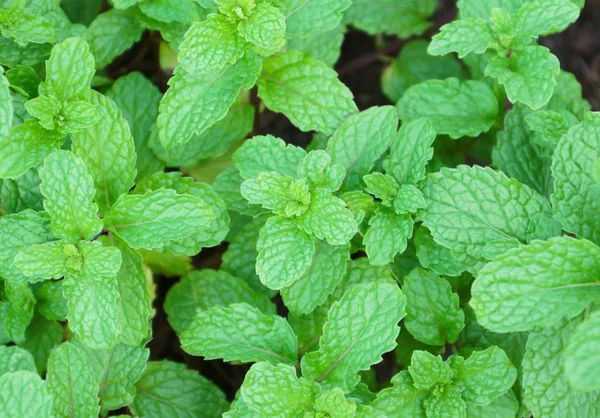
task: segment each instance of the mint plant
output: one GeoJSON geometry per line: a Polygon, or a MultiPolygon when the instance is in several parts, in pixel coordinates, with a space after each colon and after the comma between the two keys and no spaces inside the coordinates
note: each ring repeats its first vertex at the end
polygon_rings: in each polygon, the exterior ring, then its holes
{"type": "Polygon", "coordinates": [[[583,0],[458,0],[458,18],[434,30],[437,1],[295,0],[0,0],[0,417],[338,417],[342,418],[427,417],[600,417],[600,287],[600,122],[574,75],[560,69],[559,59],[544,45],[544,36],[562,32],[580,17],[583,0]],[[364,106],[365,93],[341,76],[349,71],[336,66],[348,31],[372,40],[379,49],[373,56],[386,65],[379,82],[389,105],[374,99],[364,106]]]}

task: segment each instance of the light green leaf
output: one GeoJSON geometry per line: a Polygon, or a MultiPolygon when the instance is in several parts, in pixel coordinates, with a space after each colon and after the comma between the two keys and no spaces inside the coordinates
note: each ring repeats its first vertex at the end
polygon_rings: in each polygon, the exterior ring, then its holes
{"type": "Polygon", "coordinates": [[[262,2],[257,4],[255,9],[249,19],[241,22],[238,27],[239,35],[243,37],[247,42],[253,44],[254,49],[259,55],[267,56],[275,54],[285,45],[286,23],[286,17],[276,8],[265,2],[262,2]]]}
{"type": "Polygon", "coordinates": [[[438,173],[428,175],[423,185],[422,189],[429,206],[419,213],[419,218],[430,231],[436,242],[450,249],[458,260],[474,268],[483,262],[483,254],[486,244],[491,241],[526,242],[531,217],[541,213],[552,216],[547,200],[528,187],[488,168],[460,166],[455,169],[443,169],[438,173]]]}
{"type": "Polygon", "coordinates": [[[58,417],[72,417],[95,416],[99,413],[98,384],[93,377],[93,370],[84,351],[74,343],[66,342],[53,350],[48,361],[47,385],[49,393],[54,397],[53,412],[58,417]]]}
{"type": "Polygon", "coordinates": [[[388,207],[392,206],[397,194],[399,186],[398,182],[392,176],[378,172],[374,172],[363,177],[363,180],[366,185],[365,191],[369,193],[381,201],[384,206],[388,207]]]}
{"type": "Polygon", "coordinates": [[[497,77],[500,84],[504,85],[509,100],[514,103],[519,102],[524,103],[532,109],[536,110],[547,104],[551,97],[556,83],[556,77],[560,71],[559,61],[547,48],[535,45],[514,51],[509,58],[497,56],[491,58],[485,70],[485,75],[491,77],[497,77]]]}
{"type": "Polygon", "coordinates": [[[396,214],[416,213],[420,209],[426,208],[427,204],[422,192],[415,186],[410,184],[404,184],[399,187],[393,205],[396,214]]]}
{"type": "Polygon", "coordinates": [[[258,309],[246,303],[235,303],[226,307],[217,305],[199,312],[192,321],[187,329],[181,333],[180,338],[183,350],[190,354],[208,359],[222,358],[226,361],[238,361],[243,363],[263,361],[269,361],[275,363],[281,362],[293,365],[297,362],[297,339],[288,323],[284,318],[274,315],[265,315],[258,309]]]}
{"type": "Polygon", "coordinates": [[[194,371],[187,370],[184,365],[164,360],[160,362],[149,362],[141,378],[136,384],[137,395],[130,407],[133,413],[138,416],[185,418],[189,417],[208,418],[221,416],[228,408],[228,404],[222,391],[214,384],[194,371]]]}
{"type": "Polygon", "coordinates": [[[95,73],[95,63],[88,44],[82,38],[69,38],[53,47],[50,58],[46,62],[46,80],[39,86],[39,91],[41,95],[57,97],[60,101],[86,100],[88,95],[92,78],[95,73]]]}
{"type": "Polygon", "coordinates": [[[269,288],[277,290],[290,285],[297,280],[306,272],[310,265],[315,251],[315,240],[299,228],[295,221],[275,216],[270,218],[260,232],[257,244],[258,255],[256,261],[256,271],[262,283],[269,288]]]}
{"type": "Polygon", "coordinates": [[[286,17],[287,28],[286,33],[286,38],[303,37],[315,32],[321,32],[330,30],[338,26],[342,19],[342,13],[351,6],[351,0],[273,0],[274,5],[281,8],[286,17]]]}
{"type": "Polygon", "coordinates": [[[240,189],[242,195],[252,204],[260,204],[263,208],[268,209],[277,215],[288,218],[299,216],[308,210],[311,198],[308,186],[303,180],[299,180],[288,176],[283,176],[275,172],[262,172],[255,178],[250,179],[243,182],[240,189]]]}
{"type": "Polygon", "coordinates": [[[446,80],[430,80],[409,88],[396,105],[401,120],[406,123],[422,118],[428,118],[437,134],[446,134],[455,139],[465,136],[474,137],[489,130],[495,124],[498,113],[498,101],[490,87],[485,82],[474,80],[463,81],[455,78],[450,78],[446,80]]]}
{"type": "Polygon", "coordinates": [[[0,65],[0,140],[6,137],[11,126],[12,126],[13,116],[13,108],[10,89],[9,90],[10,84],[4,74],[4,70],[0,65]]]}
{"type": "Polygon", "coordinates": [[[13,1],[9,3],[4,2],[3,6],[8,6],[0,9],[0,31],[5,38],[13,38],[18,45],[25,46],[29,43],[37,43],[42,44],[47,42],[52,43],[56,40],[55,33],[51,23],[38,14],[33,14],[31,10],[26,10],[24,1],[13,1]]]}
{"type": "Polygon", "coordinates": [[[109,64],[118,56],[133,46],[141,37],[143,32],[143,28],[130,11],[111,9],[96,16],[89,26],[85,38],[90,45],[90,49],[95,59],[96,68],[104,68],[109,64]]]}
{"type": "Polygon", "coordinates": [[[370,405],[375,411],[383,413],[387,416],[408,416],[416,418],[426,418],[424,406],[424,401],[428,394],[426,391],[420,390],[414,387],[412,379],[408,371],[401,371],[390,380],[393,386],[382,390],[377,394],[377,398],[370,405]]]}
{"type": "Polygon", "coordinates": [[[230,22],[222,15],[210,14],[205,21],[193,23],[186,33],[183,41],[179,47],[178,61],[188,74],[196,75],[221,72],[225,66],[234,64],[244,55],[246,48],[246,41],[238,32],[236,25],[230,22]]]}
{"type": "Polygon", "coordinates": [[[115,276],[119,270],[122,258],[121,253],[117,248],[103,246],[101,242],[97,241],[89,242],[85,241],[81,241],[77,244],[83,258],[83,271],[90,276],[95,278],[110,277],[115,276]]]}
{"type": "Polygon", "coordinates": [[[43,374],[46,370],[48,359],[52,350],[62,342],[64,338],[64,330],[62,325],[55,321],[47,319],[35,313],[25,332],[24,339],[17,344],[22,348],[30,352],[33,356],[38,373],[43,374]]]}
{"type": "Polygon", "coordinates": [[[160,247],[174,240],[186,237],[198,231],[206,230],[215,219],[215,215],[210,206],[201,199],[192,195],[180,194],[170,189],[160,189],[155,191],[148,191],[142,195],[124,195],[119,198],[105,218],[105,224],[107,228],[114,232],[132,247],[150,249],[160,247]]]}
{"type": "Polygon", "coordinates": [[[420,226],[415,233],[414,242],[417,257],[420,263],[424,268],[429,269],[440,275],[455,277],[459,276],[469,267],[457,260],[449,249],[438,244],[434,240],[431,234],[427,228],[420,226]]]}
{"type": "Polygon", "coordinates": [[[226,204],[228,209],[238,212],[240,214],[255,217],[268,212],[257,205],[250,205],[246,199],[241,195],[240,190],[241,184],[244,180],[235,166],[230,165],[216,177],[212,185],[213,189],[226,204]]]}
{"type": "Polygon", "coordinates": [[[26,332],[34,316],[35,299],[31,290],[27,283],[18,283],[7,281],[4,285],[5,298],[8,302],[8,307],[4,321],[4,326],[11,341],[21,344],[26,339],[26,332]]]}
{"type": "Polygon", "coordinates": [[[396,254],[404,252],[407,246],[407,240],[412,236],[413,226],[413,221],[410,214],[398,215],[391,210],[384,207],[380,207],[369,221],[369,227],[363,241],[370,261],[373,265],[386,265],[393,261],[396,254]]]}
{"type": "Polygon", "coordinates": [[[7,179],[0,181],[0,199],[2,202],[2,207],[5,215],[21,212],[26,209],[31,209],[35,211],[43,211],[43,197],[39,189],[40,180],[36,169],[30,169],[15,180],[7,179]]]}
{"type": "Polygon", "coordinates": [[[343,279],[346,272],[346,266],[347,262],[350,258],[350,247],[348,244],[339,246],[332,246],[323,241],[319,241],[316,245],[316,250],[309,268],[300,278],[289,286],[281,289],[281,295],[286,306],[293,314],[308,314],[325,302],[327,298],[335,289],[343,279]]]}
{"type": "Polygon", "coordinates": [[[555,218],[562,223],[565,230],[575,234],[579,237],[588,239],[600,245],[600,221],[598,203],[600,188],[594,177],[594,163],[600,156],[600,119],[595,113],[589,113],[581,124],[575,126],[559,142],[555,151],[552,166],[552,173],[554,177],[554,193],[551,197],[555,212],[555,218]]]}
{"type": "Polygon", "coordinates": [[[304,37],[295,37],[287,41],[287,48],[290,50],[299,50],[304,52],[316,59],[332,67],[333,67],[338,60],[341,54],[341,48],[346,30],[345,25],[339,25],[332,29],[324,32],[316,32],[304,37]]]}
{"type": "Polygon", "coordinates": [[[90,175],[84,162],[69,151],[57,151],[47,156],[39,172],[41,181],[40,190],[46,199],[43,204],[45,210],[50,214],[52,230],[55,235],[68,241],[75,243],[82,239],[90,240],[102,231],[103,221],[97,216],[98,206],[92,201],[95,193],[93,180],[90,175]]]}
{"type": "Polygon", "coordinates": [[[55,133],[46,130],[33,119],[28,119],[23,124],[15,126],[8,131],[8,135],[0,141],[0,178],[4,179],[8,178],[15,179],[34,167],[41,163],[44,158],[53,151],[59,149],[64,140],[55,133]]]}
{"type": "Polygon", "coordinates": [[[507,392],[513,385],[517,377],[517,370],[510,361],[503,350],[495,346],[482,351],[474,351],[469,358],[464,361],[458,361],[453,365],[456,373],[454,383],[460,387],[462,394],[462,398],[466,401],[478,405],[488,405],[495,399],[507,392]]]}
{"type": "Polygon", "coordinates": [[[428,52],[432,55],[445,55],[451,52],[457,52],[460,59],[471,53],[482,54],[489,48],[495,46],[496,42],[493,31],[490,26],[486,21],[479,19],[466,18],[454,21],[443,26],[438,34],[433,37],[431,43],[428,48],[428,52]]]}
{"type": "Polygon", "coordinates": [[[169,325],[179,334],[188,328],[199,311],[208,309],[214,306],[228,306],[235,303],[244,303],[258,307],[265,315],[275,315],[275,306],[266,295],[253,289],[243,280],[224,271],[206,270],[188,272],[179,282],[169,289],[165,300],[164,309],[168,316],[169,325]]]}
{"type": "Polygon", "coordinates": [[[498,8],[510,14],[514,14],[522,5],[529,0],[489,0],[485,1],[477,0],[458,0],[457,5],[459,9],[462,19],[469,18],[476,18],[488,20],[492,14],[493,9],[498,8]]]}
{"type": "Polygon", "coordinates": [[[358,371],[365,370],[381,360],[381,355],[396,346],[395,340],[399,332],[398,322],[404,317],[405,299],[398,286],[382,283],[372,283],[356,286],[345,293],[343,297],[330,308],[328,315],[328,320],[324,327],[319,349],[304,356],[301,363],[303,375],[325,385],[335,385],[348,393],[359,382],[358,371]]]}
{"type": "Polygon", "coordinates": [[[579,17],[580,9],[572,0],[532,0],[524,4],[515,14],[515,22],[518,33],[518,41],[525,43],[537,38],[538,36],[561,32],[564,30],[579,17]]]}
{"type": "Polygon", "coordinates": [[[123,9],[131,7],[144,0],[113,0],[112,2],[115,8],[119,9],[123,9]]]}
{"type": "Polygon", "coordinates": [[[578,390],[585,392],[600,389],[600,384],[598,372],[599,368],[598,347],[600,343],[600,326],[599,322],[600,314],[595,312],[577,327],[570,338],[569,343],[565,350],[565,369],[572,387],[578,390]]]}
{"type": "Polygon", "coordinates": [[[320,187],[333,192],[337,191],[340,187],[344,178],[346,171],[342,165],[332,163],[331,158],[327,152],[323,150],[313,150],[301,161],[298,170],[298,177],[305,180],[309,184],[312,189],[320,187]]]}
{"type": "Polygon", "coordinates": [[[48,130],[53,130],[57,136],[64,136],[65,134],[74,133],[97,123],[99,118],[99,113],[96,107],[84,101],[76,100],[62,103],[54,97],[40,96],[25,103],[25,107],[30,115],[38,119],[41,126],[48,130]]]}
{"type": "Polygon", "coordinates": [[[67,309],[66,300],[63,295],[62,285],[62,281],[45,281],[33,291],[37,302],[36,307],[40,314],[47,318],[47,319],[64,322],[66,319],[67,309]]]}
{"type": "Polygon", "coordinates": [[[171,23],[171,22],[176,23],[188,24],[198,20],[202,17],[197,7],[198,2],[202,3],[202,1],[194,0],[152,0],[142,2],[139,6],[140,10],[147,16],[162,22],[171,23]]]}
{"type": "Polygon", "coordinates": [[[89,102],[97,107],[100,113],[100,121],[93,126],[71,135],[73,153],[82,159],[93,179],[96,190],[95,200],[103,214],[120,196],[129,191],[133,185],[136,175],[135,164],[136,158],[134,145],[130,130],[120,111],[112,100],[97,92],[91,91],[88,97],[89,102]]]}
{"type": "Polygon", "coordinates": [[[496,418],[514,418],[518,413],[520,406],[519,402],[512,391],[508,391],[503,395],[497,398],[488,405],[484,406],[477,406],[467,402],[467,417],[472,418],[486,418],[492,416],[496,418]]]}
{"type": "Polygon", "coordinates": [[[370,171],[375,163],[390,145],[396,133],[398,122],[397,115],[392,106],[385,106],[381,107],[373,107],[346,119],[335,132],[327,144],[327,151],[331,157],[333,163],[342,165],[346,169],[346,174],[344,190],[357,189],[361,184],[361,178],[370,171]]]}
{"type": "Polygon", "coordinates": [[[356,416],[357,404],[351,401],[346,399],[344,392],[339,388],[335,388],[320,394],[316,399],[314,403],[314,410],[318,416],[320,414],[334,418],[343,418],[356,416]]]}
{"type": "Polygon", "coordinates": [[[426,351],[417,350],[413,352],[411,359],[411,365],[407,368],[413,380],[414,387],[420,390],[429,390],[438,384],[443,385],[450,383],[454,375],[454,372],[448,363],[443,361],[442,356],[436,356],[426,351]]]}
{"type": "Polygon", "coordinates": [[[0,376],[0,415],[9,418],[49,418],[53,417],[52,406],[54,400],[53,396],[49,394],[46,382],[41,379],[36,373],[29,371],[17,371],[0,376]],[[27,394],[25,402],[23,394],[27,394]]]}
{"type": "Polygon", "coordinates": [[[579,314],[589,302],[600,297],[600,289],[597,284],[600,273],[600,248],[587,240],[579,240],[569,237],[560,237],[544,241],[535,241],[531,244],[507,251],[485,266],[480,272],[472,288],[471,304],[481,324],[492,331],[503,332],[528,330],[537,325],[546,327],[554,324],[565,315],[573,316],[579,314]]]}
{"type": "Polygon", "coordinates": [[[284,113],[295,126],[304,131],[316,130],[331,135],[345,119],[358,111],[351,92],[345,85],[340,82],[335,71],[301,51],[293,50],[265,60],[263,72],[258,81],[258,93],[268,108],[276,112],[284,113]]]}
{"type": "Polygon", "coordinates": [[[180,71],[169,80],[170,87],[161,101],[157,123],[160,141],[164,148],[168,150],[174,146],[188,142],[193,134],[200,135],[208,128],[226,116],[228,110],[235,101],[241,89],[250,89],[255,83],[261,68],[261,62],[257,54],[246,54],[233,66],[226,67],[222,71],[209,76],[203,75],[189,75],[180,71]],[[220,100],[212,100],[217,96],[220,100]]]}
{"type": "Polygon", "coordinates": [[[36,372],[36,367],[33,356],[28,351],[16,346],[0,346],[0,376],[5,374],[22,370],[23,371],[27,371],[36,372]]]}
{"type": "Polygon", "coordinates": [[[443,418],[467,418],[466,411],[466,403],[462,400],[460,392],[456,387],[450,386],[445,393],[443,393],[439,396],[430,396],[425,402],[426,413],[428,417],[443,418]]]}
{"type": "Polygon", "coordinates": [[[453,293],[449,282],[434,273],[418,268],[405,277],[403,289],[406,297],[406,317],[404,322],[407,329],[416,339],[430,345],[441,346],[447,343],[455,343],[464,325],[464,314],[460,307],[458,294],[453,293]]]}
{"type": "Polygon", "coordinates": [[[14,265],[20,270],[22,274],[29,278],[29,282],[33,283],[44,280],[55,279],[59,279],[74,270],[78,270],[81,268],[82,258],[76,246],[62,242],[52,242],[49,243],[33,245],[19,250],[14,259],[14,265]]]}
{"type": "Polygon", "coordinates": [[[260,416],[300,418],[311,411],[317,390],[315,383],[303,378],[298,378],[293,367],[282,364],[275,365],[264,362],[260,362],[253,365],[248,372],[240,389],[242,399],[247,406],[260,416]]]}

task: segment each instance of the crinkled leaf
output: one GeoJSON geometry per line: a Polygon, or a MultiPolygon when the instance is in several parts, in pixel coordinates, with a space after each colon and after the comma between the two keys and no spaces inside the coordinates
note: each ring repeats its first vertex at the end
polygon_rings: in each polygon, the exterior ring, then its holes
{"type": "Polygon", "coordinates": [[[14,264],[24,275],[28,277],[30,282],[53,279],[59,279],[74,270],[78,270],[81,268],[82,258],[77,249],[73,244],[69,244],[62,242],[50,242],[52,243],[39,244],[33,245],[19,250],[14,259],[14,264]]]}
{"type": "Polygon", "coordinates": [[[279,51],[285,44],[286,24],[286,17],[280,12],[278,8],[272,6],[265,2],[257,4],[255,9],[249,19],[241,22],[238,27],[239,35],[252,44],[256,52],[261,55],[266,56],[272,55],[279,51]]]}
{"type": "Polygon", "coordinates": [[[460,59],[471,53],[481,54],[497,42],[493,32],[489,24],[483,20],[479,19],[466,18],[454,21],[443,26],[438,34],[433,37],[431,43],[428,48],[428,52],[432,55],[444,55],[453,52],[457,52],[460,59]]]}
{"type": "Polygon", "coordinates": [[[374,265],[386,265],[393,261],[396,254],[404,252],[407,246],[407,240],[412,236],[413,226],[413,221],[410,214],[398,215],[391,210],[383,207],[380,207],[369,221],[369,228],[364,237],[364,243],[370,262],[374,265]]]}
{"type": "Polygon", "coordinates": [[[600,315],[596,311],[576,328],[570,338],[569,343],[565,350],[565,369],[570,381],[571,386],[578,390],[586,392],[600,389],[600,384],[598,372],[599,368],[598,348],[600,344],[600,325],[599,321],[600,315]]]}
{"type": "Polygon", "coordinates": [[[274,5],[281,8],[286,18],[287,29],[286,34],[286,38],[303,37],[314,32],[321,32],[333,29],[339,25],[342,19],[342,14],[351,4],[351,0],[273,0],[274,5]]]}
{"type": "Polygon", "coordinates": [[[242,178],[247,179],[256,177],[259,173],[272,171],[282,175],[295,177],[300,163],[306,155],[305,150],[299,147],[290,144],[286,144],[282,139],[274,137],[270,135],[264,136],[257,136],[243,143],[233,155],[233,160],[242,178]]]}
{"type": "Polygon", "coordinates": [[[0,375],[0,415],[7,417],[32,418],[49,418],[53,417],[52,406],[54,399],[48,390],[47,383],[40,378],[36,373],[29,371],[17,371],[0,375]],[[23,394],[27,394],[24,398],[23,394]]]}

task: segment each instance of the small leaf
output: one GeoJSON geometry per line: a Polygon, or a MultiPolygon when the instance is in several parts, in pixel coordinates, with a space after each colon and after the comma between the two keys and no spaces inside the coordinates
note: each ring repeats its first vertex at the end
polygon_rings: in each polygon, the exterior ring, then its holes
{"type": "Polygon", "coordinates": [[[374,265],[386,265],[393,261],[396,254],[404,252],[407,246],[407,240],[412,236],[413,226],[413,222],[412,218],[409,214],[399,215],[384,207],[380,207],[369,221],[369,228],[364,237],[364,243],[370,262],[374,265]]]}

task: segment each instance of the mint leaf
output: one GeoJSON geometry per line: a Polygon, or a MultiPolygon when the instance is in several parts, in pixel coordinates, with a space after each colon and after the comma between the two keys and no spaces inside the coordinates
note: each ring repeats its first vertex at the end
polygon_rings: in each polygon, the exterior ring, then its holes
{"type": "Polygon", "coordinates": [[[404,278],[403,290],[406,297],[406,317],[404,321],[407,330],[418,340],[430,345],[442,346],[447,342],[454,343],[458,338],[459,334],[464,326],[464,314],[460,308],[458,295],[453,293],[449,282],[436,274],[422,269],[416,269],[404,278]]]}
{"type": "Polygon", "coordinates": [[[397,181],[392,176],[378,172],[374,172],[363,177],[363,180],[366,185],[365,190],[381,201],[382,205],[388,207],[392,207],[399,188],[397,181]]]}
{"type": "Polygon", "coordinates": [[[446,80],[430,80],[409,88],[396,105],[401,120],[406,123],[422,118],[426,118],[430,120],[435,131],[439,134],[446,134],[455,139],[465,136],[476,136],[489,130],[495,123],[498,112],[498,101],[492,90],[485,83],[474,80],[463,81],[455,78],[450,78],[446,80]]]}
{"type": "Polygon", "coordinates": [[[10,90],[9,89],[10,84],[5,75],[4,74],[4,70],[0,65],[0,140],[7,136],[9,130],[12,125],[13,117],[13,109],[10,90]]]}
{"type": "Polygon", "coordinates": [[[548,1],[534,0],[524,4],[515,14],[515,22],[518,33],[518,41],[527,42],[540,36],[563,31],[579,17],[580,9],[572,0],[552,0],[548,1]]]}
{"type": "Polygon", "coordinates": [[[140,416],[167,416],[177,418],[193,416],[205,418],[220,416],[227,408],[228,404],[222,391],[210,381],[194,372],[186,369],[184,365],[164,360],[160,362],[149,362],[136,386],[136,396],[130,407],[134,414],[140,416]]]}
{"type": "Polygon", "coordinates": [[[331,158],[327,152],[323,150],[315,150],[308,153],[304,159],[300,163],[298,167],[298,177],[305,180],[311,188],[323,188],[333,192],[340,188],[346,172],[343,166],[331,163],[331,158]]]}
{"type": "Polygon", "coordinates": [[[369,221],[369,228],[364,236],[364,243],[369,260],[374,265],[385,265],[392,262],[396,254],[404,252],[407,246],[407,240],[412,237],[413,223],[412,217],[409,214],[399,215],[384,207],[381,207],[376,210],[375,215],[369,221]]]}
{"type": "Polygon", "coordinates": [[[428,52],[432,55],[444,55],[453,52],[457,52],[460,59],[471,53],[482,54],[489,48],[495,46],[497,41],[489,24],[481,19],[466,18],[458,20],[442,26],[440,32],[433,37],[431,43],[428,48],[428,52]]]}
{"type": "Polygon", "coordinates": [[[321,32],[333,29],[339,25],[342,19],[342,13],[351,6],[351,0],[273,0],[274,5],[281,8],[286,18],[286,23],[287,27],[286,34],[286,38],[303,37],[315,32],[321,32]]]}
{"type": "Polygon", "coordinates": [[[410,184],[404,184],[399,187],[393,203],[394,211],[398,214],[415,213],[420,209],[426,208],[427,204],[422,192],[415,186],[410,184]]]}
{"type": "Polygon", "coordinates": [[[588,241],[565,237],[560,237],[544,241],[535,241],[531,244],[510,250],[490,262],[480,271],[472,289],[471,305],[476,313],[479,322],[485,327],[497,332],[522,331],[531,329],[535,326],[551,326],[556,323],[565,315],[573,316],[579,314],[589,302],[595,299],[600,291],[596,286],[597,278],[600,274],[600,248],[588,241]]]}
{"type": "Polygon", "coordinates": [[[438,384],[443,385],[450,383],[454,375],[454,371],[446,361],[445,363],[440,356],[436,356],[426,351],[417,350],[413,352],[411,359],[411,365],[407,368],[413,380],[414,387],[420,390],[429,390],[438,384]]]}
{"type": "Polygon", "coordinates": [[[285,45],[286,23],[286,17],[276,8],[271,6],[265,2],[257,4],[255,9],[248,20],[240,22],[238,29],[239,33],[245,40],[253,45],[254,51],[261,55],[266,56],[272,55],[278,52],[285,45]]]}
{"type": "Polygon", "coordinates": [[[286,43],[289,50],[300,50],[331,67],[333,67],[338,60],[341,54],[341,48],[346,30],[346,27],[341,24],[332,29],[322,32],[316,32],[304,37],[296,37],[288,40],[286,43]]]}
{"type": "Polygon", "coordinates": [[[461,417],[466,418],[466,404],[462,399],[459,390],[453,386],[450,386],[447,391],[439,396],[432,396],[425,401],[425,405],[427,416],[445,418],[461,417]]]}
{"type": "Polygon", "coordinates": [[[247,180],[241,185],[240,192],[251,204],[260,204],[262,207],[271,211],[277,215],[289,218],[299,216],[308,210],[311,198],[307,184],[302,180],[297,180],[287,176],[282,176],[274,172],[262,172],[255,178],[247,180]]]}
{"type": "Polygon", "coordinates": [[[37,302],[36,307],[40,314],[50,320],[65,321],[67,312],[66,300],[63,295],[62,285],[62,281],[45,281],[33,291],[37,302]]]}
{"type": "Polygon", "coordinates": [[[18,283],[7,281],[4,285],[5,298],[8,302],[8,307],[4,323],[7,335],[11,341],[21,344],[26,340],[26,332],[34,316],[35,299],[29,285],[25,283],[18,283]]]}
{"type": "Polygon", "coordinates": [[[514,14],[521,6],[527,2],[527,0],[490,0],[486,1],[476,0],[458,0],[457,5],[459,9],[462,19],[471,18],[476,18],[488,20],[492,14],[492,11],[497,8],[509,14],[514,14]]]}
{"type": "Polygon", "coordinates": [[[19,371],[27,371],[36,372],[36,368],[34,359],[28,351],[16,346],[0,346],[0,376],[5,375],[3,374],[19,371]]]}
{"type": "Polygon", "coordinates": [[[95,193],[93,180],[88,172],[85,163],[69,151],[58,151],[46,157],[43,166],[38,172],[41,180],[40,189],[45,198],[44,207],[51,217],[51,225],[53,233],[58,237],[74,243],[82,239],[90,240],[102,230],[102,220],[97,216],[98,206],[92,201],[95,193]]]}
{"type": "Polygon", "coordinates": [[[52,351],[48,363],[47,384],[49,393],[55,398],[52,405],[54,413],[58,416],[70,417],[81,416],[95,416],[99,413],[98,385],[94,379],[93,370],[84,351],[74,343],[65,342],[52,351]]]}
{"type": "Polygon", "coordinates": [[[36,373],[29,371],[16,371],[0,376],[0,414],[7,417],[38,418],[49,418],[53,416],[52,410],[53,396],[49,393],[46,382],[41,379],[36,373]],[[28,394],[27,398],[27,402],[23,402],[22,394],[28,394]]]}
{"type": "Polygon", "coordinates": [[[81,269],[82,261],[82,257],[76,246],[62,242],[52,242],[50,243],[33,245],[19,250],[14,259],[14,265],[20,270],[22,274],[29,278],[30,282],[53,279],[59,279],[72,271],[81,269]]]}
{"type": "Polygon", "coordinates": [[[356,372],[366,369],[380,360],[382,354],[392,349],[399,331],[398,322],[405,316],[404,307],[405,303],[403,294],[397,286],[383,283],[372,283],[356,286],[350,290],[329,310],[328,319],[324,327],[319,349],[304,356],[301,363],[303,375],[318,382],[322,382],[326,385],[336,385],[347,393],[359,382],[356,372]],[[377,338],[373,339],[374,334],[377,338]]]}
{"type": "Polygon", "coordinates": [[[571,386],[576,389],[585,392],[600,389],[600,384],[597,373],[598,369],[598,350],[600,326],[598,320],[600,315],[595,312],[583,322],[577,326],[570,338],[569,343],[564,352],[565,362],[565,368],[571,386]]]}
{"type": "Polygon", "coordinates": [[[422,418],[426,417],[424,407],[424,401],[428,394],[426,391],[415,388],[412,378],[408,371],[401,371],[390,380],[393,386],[382,390],[377,394],[377,398],[370,405],[375,411],[383,413],[387,416],[408,416],[422,418]]]}
{"type": "Polygon", "coordinates": [[[297,361],[297,339],[288,323],[285,319],[275,315],[265,315],[258,309],[246,303],[236,303],[228,306],[214,306],[198,313],[187,328],[182,332],[180,337],[184,351],[197,356],[202,356],[208,359],[222,358],[226,361],[238,361],[243,363],[260,361],[281,362],[294,365],[297,361]]]}
{"type": "Polygon", "coordinates": [[[331,135],[339,125],[349,116],[358,111],[351,92],[338,80],[336,72],[324,64],[297,50],[293,50],[265,60],[262,73],[258,80],[258,93],[266,106],[273,111],[284,113],[295,126],[304,131],[316,130],[331,135]]]}
{"type": "Polygon", "coordinates": [[[475,418],[484,418],[490,416],[494,416],[500,418],[512,418],[518,413],[520,406],[519,402],[512,391],[508,391],[503,395],[497,398],[488,405],[484,406],[477,406],[467,402],[467,416],[475,418]]]}
{"type": "Polygon", "coordinates": [[[429,269],[440,275],[444,275],[454,277],[459,276],[469,267],[457,260],[449,249],[436,243],[428,229],[424,227],[419,227],[416,231],[414,238],[414,243],[416,251],[416,255],[420,263],[424,268],[429,269]]]}
{"type": "Polygon", "coordinates": [[[48,360],[50,355],[54,348],[60,344],[64,338],[64,330],[62,325],[53,320],[49,320],[35,313],[30,323],[25,331],[24,339],[18,343],[20,347],[30,352],[33,356],[38,373],[42,374],[46,371],[48,360]]]}

